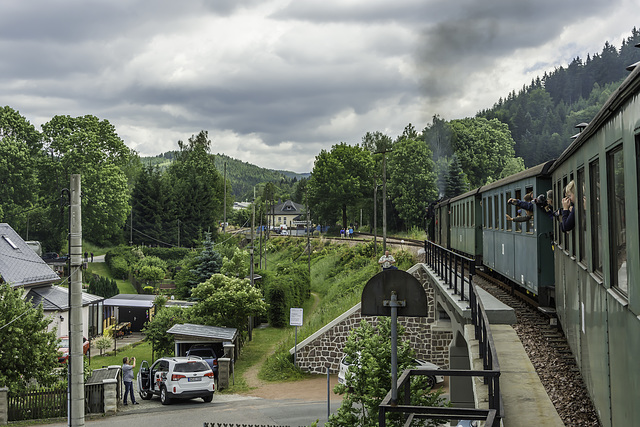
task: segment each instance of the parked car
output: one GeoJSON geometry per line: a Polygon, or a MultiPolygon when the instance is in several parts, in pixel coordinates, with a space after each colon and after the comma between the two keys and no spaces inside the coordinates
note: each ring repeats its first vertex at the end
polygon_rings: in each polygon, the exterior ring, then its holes
{"type": "MultiPolygon", "coordinates": [[[[338,381],[340,384],[347,385],[348,381],[348,371],[350,366],[358,362],[348,355],[344,355],[340,362],[338,377],[338,381]]],[[[438,370],[441,368],[432,363],[419,359],[414,359],[415,365],[415,369],[434,370],[438,370]]],[[[437,375],[429,375],[427,378],[427,383],[430,388],[432,388],[437,384],[444,382],[444,377],[437,375]]]]}
{"type": "Polygon", "coordinates": [[[52,261],[58,259],[59,257],[58,253],[52,252],[47,252],[43,254],[41,258],[45,261],[52,261]]]}
{"type": "Polygon", "coordinates": [[[187,351],[186,356],[198,356],[202,358],[210,367],[214,373],[216,380],[218,375],[218,363],[217,356],[214,350],[206,345],[200,344],[195,344],[187,351]]]}
{"type": "MultiPolygon", "coordinates": [[[[63,336],[59,345],[58,350],[59,353],[58,360],[61,363],[67,363],[70,354],[69,345],[69,336],[63,336]]],[[[90,345],[90,341],[85,337],[83,337],[83,354],[86,355],[89,350],[90,345]]]]}
{"type": "Polygon", "coordinates": [[[149,368],[149,364],[146,360],[142,361],[137,377],[137,384],[140,396],[144,400],[149,400],[155,395],[160,397],[162,405],[169,405],[173,399],[184,399],[201,398],[207,403],[212,401],[215,389],[214,374],[208,364],[201,358],[197,356],[189,356],[187,357],[166,357],[158,359],[149,368]]]}

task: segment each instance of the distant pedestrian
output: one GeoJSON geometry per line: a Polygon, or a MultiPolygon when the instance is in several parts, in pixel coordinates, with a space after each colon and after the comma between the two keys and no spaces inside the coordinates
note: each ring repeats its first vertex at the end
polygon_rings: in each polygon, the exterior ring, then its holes
{"type": "Polygon", "coordinates": [[[344,238],[345,232],[345,228],[341,228],[340,233],[340,235],[341,239],[344,238]]]}
{"type": "Polygon", "coordinates": [[[350,227],[349,230],[349,237],[352,238],[353,238],[354,231],[353,227],[350,227]]]}
{"type": "Polygon", "coordinates": [[[85,251],[84,254],[84,261],[87,262],[88,260],[88,252],[85,251]]]}
{"type": "Polygon", "coordinates": [[[93,264],[94,260],[94,256],[93,252],[90,252],[91,261],[93,264]]]}

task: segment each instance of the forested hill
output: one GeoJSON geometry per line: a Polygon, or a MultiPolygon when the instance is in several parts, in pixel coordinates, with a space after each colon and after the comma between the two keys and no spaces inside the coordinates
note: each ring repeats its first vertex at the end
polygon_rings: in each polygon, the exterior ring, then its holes
{"type": "Polygon", "coordinates": [[[611,94],[620,84],[628,74],[626,67],[640,61],[640,50],[634,46],[640,42],[640,31],[634,28],[628,38],[624,40],[619,49],[606,42],[601,53],[590,55],[584,60],[577,57],[566,67],[558,67],[554,71],[537,78],[518,92],[512,91],[505,100],[501,98],[491,109],[480,111],[477,116],[489,119],[496,118],[509,126],[513,138],[516,143],[515,155],[523,158],[527,168],[557,157],[572,141],[571,137],[579,131],[574,127],[583,122],[589,122],[611,94]]]}
{"type": "MultiPolygon", "coordinates": [[[[283,190],[288,193],[292,191],[291,186],[302,178],[306,178],[311,174],[300,174],[290,171],[266,169],[237,159],[232,158],[224,154],[217,154],[213,156],[216,169],[223,175],[226,162],[226,175],[227,179],[231,185],[234,197],[236,201],[251,200],[253,196],[253,187],[270,182],[274,183],[279,187],[284,187],[283,190]]],[[[175,152],[171,151],[154,157],[141,157],[141,161],[145,165],[157,166],[162,170],[168,166],[174,159],[175,152]]]]}

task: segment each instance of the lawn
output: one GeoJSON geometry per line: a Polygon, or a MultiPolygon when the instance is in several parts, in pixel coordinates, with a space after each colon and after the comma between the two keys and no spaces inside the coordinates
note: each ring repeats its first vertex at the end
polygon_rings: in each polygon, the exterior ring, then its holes
{"type": "MultiPolygon", "coordinates": [[[[87,273],[92,273],[104,277],[114,279],[108,267],[105,263],[99,263],[88,263],[87,273]]],[[[137,294],[137,292],[133,286],[129,281],[119,279],[115,279],[119,290],[119,293],[124,294],[137,294]]]]}
{"type": "Polygon", "coordinates": [[[89,366],[92,370],[115,365],[121,366],[123,363],[123,357],[136,357],[136,365],[134,369],[134,376],[137,375],[138,370],[143,360],[148,361],[150,365],[153,361],[152,356],[151,344],[145,341],[127,345],[121,348],[117,347],[117,353],[110,352],[107,354],[100,356],[99,354],[99,350],[92,348],[91,351],[91,357],[89,366]]]}

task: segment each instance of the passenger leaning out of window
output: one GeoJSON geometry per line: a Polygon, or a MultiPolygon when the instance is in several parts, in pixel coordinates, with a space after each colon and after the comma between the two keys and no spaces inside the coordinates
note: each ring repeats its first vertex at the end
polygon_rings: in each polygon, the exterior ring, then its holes
{"type": "Polygon", "coordinates": [[[575,184],[572,179],[565,188],[565,196],[562,200],[562,215],[561,228],[560,226],[562,232],[569,232],[574,228],[575,224],[575,217],[574,215],[575,211],[574,207],[575,199],[575,184]]]}
{"type": "Polygon", "coordinates": [[[524,200],[520,201],[522,200],[512,198],[508,199],[507,203],[518,207],[517,214],[518,212],[517,218],[512,218],[510,215],[506,214],[507,220],[517,222],[525,222],[529,220],[533,217],[534,204],[532,203],[533,199],[533,193],[530,192],[525,195],[524,200]]]}

